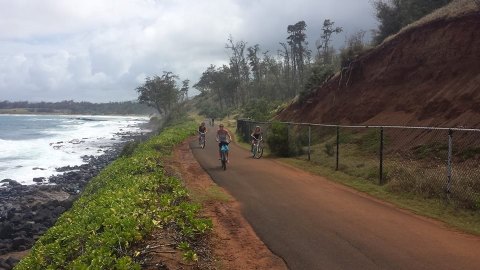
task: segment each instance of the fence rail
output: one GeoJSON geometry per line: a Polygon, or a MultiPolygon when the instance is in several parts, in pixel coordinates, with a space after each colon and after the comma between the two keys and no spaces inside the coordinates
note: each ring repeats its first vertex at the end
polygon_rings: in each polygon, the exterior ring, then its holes
{"type": "Polygon", "coordinates": [[[480,209],[480,129],[449,128],[404,126],[338,125],[285,122],[262,122],[242,119],[237,121],[237,133],[246,141],[250,141],[250,134],[256,126],[260,126],[263,132],[263,136],[270,148],[277,146],[282,138],[289,155],[340,171],[359,178],[385,185],[391,192],[402,192],[419,195],[428,198],[441,198],[465,208],[476,210],[480,209]]]}

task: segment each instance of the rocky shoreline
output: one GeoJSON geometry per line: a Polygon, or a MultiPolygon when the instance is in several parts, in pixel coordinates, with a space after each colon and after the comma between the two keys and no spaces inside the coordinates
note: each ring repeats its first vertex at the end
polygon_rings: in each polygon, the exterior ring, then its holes
{"type": "Polygon", "coordinates": [[[37,185],[22,185],[11,179],[0,180],[0,270],[7,269],[12,269],[33,245],[38,238],[50,227],[51,227],[62,213],[70,208],[87,183],[111,162],[118,158],[127,142],[134,140],[138,141],[147,139],[151,134],[121,133],[119,142],[99,156],[83,156],[85,164],[78,166],[69,166],[57,168],[57,171],[64,173],[47,178],[33,178],[37,185]]]}

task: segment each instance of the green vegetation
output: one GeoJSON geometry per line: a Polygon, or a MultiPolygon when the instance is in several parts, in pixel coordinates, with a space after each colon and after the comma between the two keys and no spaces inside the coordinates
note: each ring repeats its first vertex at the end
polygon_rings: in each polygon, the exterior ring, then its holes
{"type": "Polygon", "coordinates": [[[283,123],[277,122],[272,122],[268,136],[266,139],[270,151],[273,155],[281,157],[287,157],[296,155],[301,154],[302,151],[299,144],[299,140],[293,137],[293,134],[288,125],[283,123]]]}
{"type": "Polygon", "coordinates": [[[267,142],[272,153],[277,156],[290,156],[290,150],[288,144],[288,125],[277,122],[273,122],[271,125],[271,131],[267,138],[267,142]]]}
{"type": "Polygon", "coordinates": [[[45,102],[31,103],[26,101],[14,102],[4,101],[0,102],[0,113],[21,114],[81,114],[102,115],[106,114],[115,115],[150,114],[154,112],[153,110],[145,105],[130,101],[124,102],[97,103],[83,102],[76,102],[69,100],[71,101],[51,102],[45,102]]]}
{"type": "MultiPolygon", "coordinates": [[[[360,130],[353,132],[348,132],[341,130],[339,138],[339,170],[344,172],[349,175],[365,179],[374,183],[378,183],[379,176],[378,163],[378,159],[377,155],[379,147],[379,136],[377,130],[372,130],[360,130]]],[[[330,133],[326,133],[319,139],[313,140],[311,148],[311,161],[315,164],[319,164],[332,169],[336,169],[336,135],[335,128],[327,128],[330,133]]],[[[306,159],[306,154],[299,156],[299,158],[306,159]]],[[[301,145],[308,145],[308,141],[301,145]]],[[[317,133],[313,133],[316,137],[317,133]]]]}
{"type": "MultiPolygon", "coordinates": [[[[464,150],[459,152],[457,155],[460,156],[461,160],[464,161],[471,159],[477,156],[480,156],[480,147],[468,147],[464,150]]],[[[456,150],[455,152],[457,152],[456,150]]]]}
{"type": "Polygon", "coordinates": [[[161,134],[135,147],[131,146],[125,152],[124,156],[115,161],[90,182],[80,197],[69,211],[65,212],[57,221],[36,243],[29,254],[14,269],[140,269],[134,258],[138,253],[131,246],[158,227],[174,227],[179,234],[180,242],[178,248],[183,251],[185,259],[194,261],[198,258],[193,246],[196,240],[212,229],[211,220],[198,217],[199,206],[188,201],[190,197],[178,178],[166,176],[162,161],[171,154],[173,147],[195,132],[196,124],[190,121],[166,128],[161,134]]]}
{"type": "Polygon", "coordinates": [[[176,81],[179,77],[171,72],[163,72],[165,73],[161,76],[156,75],[151,78],[147,77],[144,84],[135,88],[139,95],[138,100],[141,104],[145,104],[156,109],[159,114],[165,117],[168,117],[172,111],[188,98],[188,88],[189,80],[183,80],[181,89],[178,85],[176,81]]]}
{"type": "Polygon", "coordinates": [[[247,118],[254,119],[258,121],[267,121],[272,118],[275,114],[275,109],[281,104],[277,101],[270,101],[266,99],[256,99],[248,102],[243,108],[242,112],[242,116],[247,118]]]}
{"type": "Polygon", "coordinates": [[[334,68],[332,65],[316,64],[314,65],[313,65],[310,72],[311,72],[310,76],[308,78],[303,91],[300,94],[300,101],[304,101],[308,96],[315,89],[329,78],[334,75],[334,68]]]}
{"type": "MultiPolygon", "coordinates": [[[[468,148],[463,151],[458,150],[453,153],[454,160],[452,181],[449,194],[446,193],[447,180],[447,168],[446,163],[448,147],[445,143],[433,142],[409,147],[392,151],[384,151],[383,160],[383,179],[386,183],[386,189],[390,192],[400,194],[411,194],[426,199],[448,200],[451,204],[463,209],[478,210],[480,205],[480,187],[475,183],[480,175],[475,169],[475,161],[463,158],[472,152],[472,148],[468,148]]],[[[379,154],[380,139],[378,130],[369,130],[352,133],[342,131],[340,136],[339,165],[339,170],[349,175],[369,180],[377,184],[379,180],[379,154]]],[[[328,140],[313,147],[312,160],[320,162],[324,166],[335,168],[335,157],[327,155],[318,150],[326,145],[335,143],[335,138],[333,137],[328,140]]],[[[392,138],[385,136],[384,144],[387,148],[392,146],[392,138]]]]}
{"type": "Polygon", "coordinates": [[[445,143],[434,142],[432,143],[424,144],[417,146],[413,148],[414,156],[416,159],[420,159],[433,158],[442,156],[446,157],[447,155],[448,149],[448,145],[445,143]]]}
{"type": "Polygon", "coordinates": [[[200,79],[193,87],[199,90],[201,94],[195,98],[196,107],[201,115],[211,118],[221,118],[238,112],[240,119],[249,117],[258,120],[270,119],[275,107],[300,94],[305,95],[313,90],[321,83],[333,75],[338,68],[338,57],[334,53],[331,43],[334,34],[342,32],[342,27],[334,27],[334,21],[324,20],[323,34],[318,42],[316,55],[312,58],[312,52],[308,46],[306,33],[307,25],[303,20],[286,27],[286,37],[285,42],[280,42],[281,48],[276,56],[272,56],[268,51],[262,52],[260,45],[247,46],[247,41],[235,41],[230,37],[225,47],[230,50],[231,54],[228,65],[217,66],[211,65],[204,71],[200,79]]]}
{"type": "Polygon", "coordinates": [[[444,6],[453,1],[451,0],[375,0],[374,5],[376,12],[376,17],[379,22],[379,28],[374,39],[377,44],[381,43],[385,38],[396,33],[401,30],[401,28],[413,22],[430,13],[434,10],[444,6]]]}

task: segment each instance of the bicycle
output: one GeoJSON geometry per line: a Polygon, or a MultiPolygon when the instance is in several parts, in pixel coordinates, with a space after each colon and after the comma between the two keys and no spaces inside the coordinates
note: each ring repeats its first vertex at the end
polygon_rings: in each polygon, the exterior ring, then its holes
{"type": "Polygon", "coordinates": [[[204,149],[206,144],[205,132],[200,132],[200,137],[199,144],[202,149],[204,149]]]}
{"type": "Polygon", "coordinates": [[[252,148],[252,157],[256,159],[260,159],[262,157],[263,153],[263,147],[262,143],[263,139],[258,139],[254,138],[254,142],[252,148]]]}
{"type": "Polygon", "coordinates": [[[228,145],[229,144],[225,144],[220,147],[221,160],[221,165],[224,171],[225,169],[226,171],[227,160],[228,162],[227,156],[228,150],[229,152],[228,145]]]}

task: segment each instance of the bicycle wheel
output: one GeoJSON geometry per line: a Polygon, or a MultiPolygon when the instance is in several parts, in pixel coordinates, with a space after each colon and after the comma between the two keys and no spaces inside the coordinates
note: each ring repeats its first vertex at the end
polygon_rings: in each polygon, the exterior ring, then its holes
{"type": "Polygon", "coordinates": [[[263,153],[263,147],[259,145],[257,145],[254,149],[254,158],[259,159],[262,157],[263,153]]]}
{"type": "Polygon", "coordinates": [[[201,144],[201,148],[204,149],[205,147],[206,142],[205,138],[202,138],[201,144]]]}
{"type": "Polygon", "coordinates": [[[227,161],[226,160],[226,156],[225,152],[222,151],[221,158],[221,163],[223,170],[226,170],[226,165],[227,161]]]}

